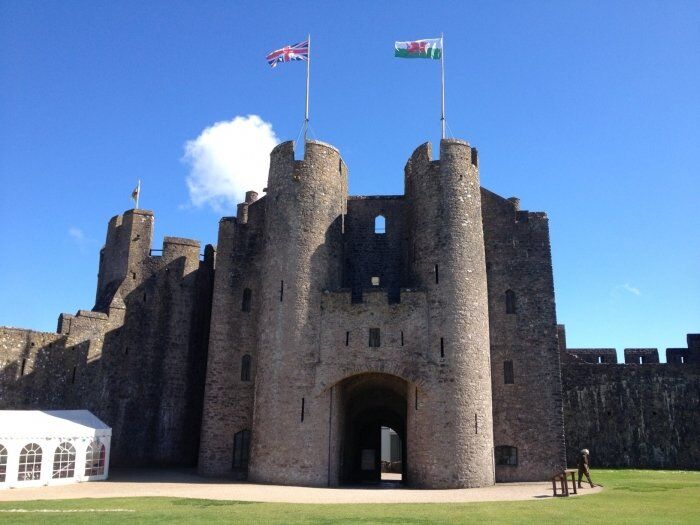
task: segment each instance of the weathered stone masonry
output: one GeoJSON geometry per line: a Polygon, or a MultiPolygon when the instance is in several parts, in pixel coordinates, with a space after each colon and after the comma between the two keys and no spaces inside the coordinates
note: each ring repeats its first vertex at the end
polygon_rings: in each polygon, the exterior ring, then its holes
{"type": "Polygon", "coordinates": [[[497,481],[542,480],[567,463],[583,445],[593,450],[593,465],[698,467],[699,452],[694,439],[698,432],[698,336],[689,336],[689,349],[668,349],[668,365],[660,365],[654,349],[629,349],[625,365],[617,365],[614,349],[566,350],[564,327],[557,328],[548,223],[545,213],[523,211],[517,198],[505,199],[479,186],[477,151],[463,141],[443,140],[436,160],[428,143],[417,148],[405,166],[405,195],[348,196],[347,167],[334,146],[307,141],[303,159],[295,159],[291,141],[272,150],[268,184],[263,196],[248,191],[235,216],[221,218],[216,249],[185,238],[165,237],[162,250],[151,250],[154,218],[150,211],[132,210],[110,219],[105,245],[101,252],[95,307],[75,315],[61,314],[56,334],[0,327],[0,408],[88,408],[113,427],[113,465],[198,465],[200,473],[266,482],[328,486],[379,479],[379,427],[390,426],[401,437],[404,481],[411,486],[439,488],[485,486],[497,481]],[[379,217],[387,222],[384,231],[374,229],[379,217]]]}
{"type": "Polygon", "coordinates": [[[214,264],[214,250],[208,246],[201,261],[199,242],[166,236],[162,250],[151,250],[154,215],[146,210],[132,210],[110,219],[105,247],[101,250],[96,302],[93,311],[79,311],[77,315],[60,314],[57,335],[10,328],[0,328],[0,355],[3,361],[0,379],[0,408],[89,409],[113,428],[111,460],[114,465],[178,465],[195,463],[198,446],[214,264]]]}
{"type": "Polygon", "coordinates": [[[666,350],[666,364],[659,364],[658,349],[624,349],[625,364],[617,364],[617,356],[614,349],[566,349],[563,327],[560,327],[563,356],[562,372],[568,461],[572,464],[580,448],[590,448],[592,453],[591,461],[593,466],[649,468],[700,469],[700,445],[696,437],[700,434],[700,334],[688,334],[688,348],[682,349],[670,348],[666,350]]]}

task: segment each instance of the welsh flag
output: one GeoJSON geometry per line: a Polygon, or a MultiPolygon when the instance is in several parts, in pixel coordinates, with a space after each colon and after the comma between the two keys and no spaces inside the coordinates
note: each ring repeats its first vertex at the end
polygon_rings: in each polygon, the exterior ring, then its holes
{"type": "Polygon", "coordinates": [[[395,57],[406,58],[417,58],[440,59],[442,56],[442,52],[443,46],[441,37],[436,39],[427,39],[403,42],[395,42],[395,57]]]}

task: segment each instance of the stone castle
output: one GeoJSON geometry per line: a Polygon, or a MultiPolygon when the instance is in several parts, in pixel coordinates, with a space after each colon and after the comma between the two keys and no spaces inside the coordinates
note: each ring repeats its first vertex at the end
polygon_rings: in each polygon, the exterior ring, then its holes
{"type": "Polygon", "coordinates": [[[303,159],[296,161],[292,141],[274,148],[264,197],[248,192],[235,217],[221,218],[216,248],[183,238],[165,237],[162,250],[152,250],[153,212],[133,209],[111,219],[100,259],[95,308],[59,317],[57,334],[10,328],[0,328],[0,408],[88,408],[113,427],[112,465],[197,465],[200,473],[271,483],[330,486],[380,479],[380,428],[391,427],[401,439],[403,481],[410,486],[435,488],[478,487],[501,481],[543,480],[566,465],[584,445],[593,451],[593,465],[681,468],[699,468],[700,335],[688,335],[688,349],[668,349],[668,364],[659,364],[656,349],[625,350],[627,365],[616,364],[614,349],[567,350],[563,326],[557,324],[547,215],[521,210],[518,198],[503,198],[479,186],[477,150],[459,139],[440,142],[439,161],[433,158],[430,143],[418,147],[406,164],[404,196],[348,196],[347,169],[337,149],[321,142],[307,141],[303,159]]]}

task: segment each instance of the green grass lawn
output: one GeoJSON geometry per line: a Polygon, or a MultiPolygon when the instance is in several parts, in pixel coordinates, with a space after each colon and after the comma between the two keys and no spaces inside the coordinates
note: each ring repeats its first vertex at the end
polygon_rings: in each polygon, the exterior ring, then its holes
{"type": "Polygon", "coordinates": [[[451,523],[532,523],[640,524],[700,524],[700,472],[623,470],[593,470],[593,480],[605,486],[603,493],[581,497],[549,499],[536,501],[448,504],[407,504],[317,505],[261,503],[168,498],[118,498],[0,503],[0,519],[0,523],[68,523],[72,524],[191,523],[215,524],[264,523],[305,524],[309,523],[342,524],[361,523],[404,524],[451,523]],[[91,511],[64,513],[38,512],[48,510],[82,510],[91,511]],[[124,509],[129,512],[93,512],[93,510],[124,509]],[[28,512],[16,513],[1,512],[10,509],[22,509],[28,512]]]}

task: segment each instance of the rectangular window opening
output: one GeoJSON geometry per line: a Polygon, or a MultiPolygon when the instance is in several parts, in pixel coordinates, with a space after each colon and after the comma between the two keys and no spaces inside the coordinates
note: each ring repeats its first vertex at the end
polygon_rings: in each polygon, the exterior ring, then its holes
{"type": "Polygon", "coordinates": [[[400,342],[401,346],[404,346],[404,334],[402,330],[400,333],[400,342]]]}
{"type": "Polygon", "coordinates": [[[371,277],[371,282],[372,286],[379,286],[380,284],[380,279],[378,276],[375,276],[371,277]]]}
{"type": "Polygon", "coordinates": [[[443,358],[444,358],[444,338],[441,337],[440,340],[440,357],[443,358]]]}
{"type": "Polygon", "coordinates": [[[350,332],[348,331],[346,331],[345,344],[345,346],[349,346],[350,332]]]}
{"type": "Polygon", "coordinates": [[[284,282],[282,279],[280,286],[280,302],[284,301],[283,300],[284,290],[284,282]]]}
{"type": "Polygon", "coordinates": [[[681,364],[685,364],[685,356],[680,356],[680,362],[681,364]]]}
{"type": "Polygon", "coordinates": [[[370,328],[369,331],[369,347],[377,348],[380,347],[380,329],[378,328],[370,328]]]}
{"type": "Polygon", "coordinates": [[[415,391],[415,410],[418,410],[418,390],[416,386],[415,391]]]}
{"type": "Polygon", "coordinates": [[[475,433],[476,434],[478,434],[478,415],[479,414],[475,413],[474,421],[475,433]]]}
{"type": "Polygon", "coordinates": [[[439,269],[437,264],[436,263],[434,268],[435,272],[435,283],[438,284],[439,284],[439,269]]]}
{"type": "Polygon", "coordinates": [[[304,420],[305,414],[305,399],[306,398],[302,397],[301,410],[301,422],[305,421],[304,420]]]}
{"type": "Polygon", "coordinates": [[[21,371],[20,375],[23,376],[25,372],[26,363],[26,359],[23,359],[22,362],[21,367],[21,371]]]}
{"type": "Polygon", "coordinates": [[[602,364],[603,362],[603,358],[602,356],[598,356],[597,358],[597,362],[598,364],[602,364]]]}
{"type": "Polygon", "coordinates": [[[504,382],[506,384],[514,384],[514,375],[513,360],[507,360],[503,362],[504,382]]]}
{"type": "Polygon", "coordinates": [[[517,447],[507,446],[496,446],[495,451],[496,465],[501,466],[518,466],[517,447]]]}
{"type": "Polygon", "coordinates": [[[74,384],[75,382],[77,367],[78,366],[74,366],[72,372],[71,380],[71,384],[74,384]]]}
{"type": "Polygon", "coordinates": [[[248,288],[243,289],[243,295],[241,309],[244,312],[250,312],[251,310],[252,295],[252,291],[248,288]]]}

